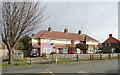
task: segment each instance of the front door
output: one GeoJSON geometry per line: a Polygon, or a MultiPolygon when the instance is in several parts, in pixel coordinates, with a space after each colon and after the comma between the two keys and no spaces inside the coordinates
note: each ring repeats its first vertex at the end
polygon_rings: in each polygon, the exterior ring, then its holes
{"type": "Polygon", "coordinates": [[[63,48],[58,48],[58,54],[62,54],[63,52],[63,48]]]}
{"type": "Polygon", "coordinates": [[[74,48],[70,47],[69,49],[68,47],[68,54],[74,54],[74,48]]]}

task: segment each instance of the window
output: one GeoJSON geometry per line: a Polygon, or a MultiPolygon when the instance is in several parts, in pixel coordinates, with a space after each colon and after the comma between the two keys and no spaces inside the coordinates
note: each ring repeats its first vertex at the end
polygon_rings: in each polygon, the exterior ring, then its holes
{"type": "Polygon", "coordinates": [[[43,50],[43,53],[46,53],[46,46],[43,50]]]}
{"type": "Polygon", "coordinates": [[[51,53],[53,49],[54,48],[48,47],[44,47],[44,48],[43,52],[47,53],[51,53]]]}
{"type": "Polygon", "coordinates": [[[49,53],[53,52],[53,48],[50,47],[49,49],[49,53]]]}
{"type": "Polygon", "coordinates": [[[107,43],[105,43],[105,48],[107,45],[107,43]]]}
{"type": "Polygon", "coordinates": [[[109,46],[111,46],[111,43],[109,43],[109,46]]]}
{"type": "Polygon", "coordinates": [[[65,53],[68,53],[68,48],[65,48],[65,53]]]}
{"type": "Polygon", "coordinates": [[[50,39],[46,39],[46,42],[49,43],[50,43],[50,39]]]}
{"type": "Polygon", "coordinates": [[[73,42],[76,44],[81,43],[78,41],[73,42]]]}
{"type": "Polygon", "coordinates": [[[68,43],[64,40],[60,42],[64,44],[66,43],[68,43]]]}

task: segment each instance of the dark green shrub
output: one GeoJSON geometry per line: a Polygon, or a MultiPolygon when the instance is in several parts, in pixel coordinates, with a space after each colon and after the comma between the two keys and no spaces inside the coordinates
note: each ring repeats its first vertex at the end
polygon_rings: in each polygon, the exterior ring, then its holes
{"type": "Polygon", "coordinates": [[[48,53],[42,53],[42,57],[45,57],[47,54],[48,53]]]}
{"type": "Polygon", "coordinates": [[[53,54],[57,54],[57,52],[51,52],[50,55],[53,54]]]}
{"type": "Polygon", "coordinates": [[[120,47],[115,47],[115,51],[116,53],[120,53],[120,47]]]}
{"type": "Polygon", "coordinates": [[[80,43],[75,46],[81,50],[88,50],[88,45],[86,44],[82,44],[80,43]]]}

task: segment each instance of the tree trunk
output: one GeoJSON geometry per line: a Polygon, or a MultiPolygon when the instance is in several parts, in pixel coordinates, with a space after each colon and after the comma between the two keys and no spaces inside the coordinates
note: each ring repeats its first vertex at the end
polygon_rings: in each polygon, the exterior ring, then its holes
{"type": "Polygon", "coordinates": [[[12,53],[12,49],[9,50],[9,55],[8,64],[11,64],[9,65],[13,64],[12,53]]]}

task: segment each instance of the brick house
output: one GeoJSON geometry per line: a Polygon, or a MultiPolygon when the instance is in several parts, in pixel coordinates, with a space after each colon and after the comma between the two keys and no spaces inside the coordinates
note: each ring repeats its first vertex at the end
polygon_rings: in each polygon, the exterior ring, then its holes
{"type": "Polygon", "coordinates": [[[32,50],[36,50],[40,55],[43,53],[48,53],[55,52],[60,53],[60,52],[65,54],[66,52],[66,54],[70,53],[68,54],[75,53],[80,53],[80,50],[76,49],[76,44],[81,43],[83,42],[86,37],[86,44],[90,45],[89,46],[89,48],[88,53],[92,52],[94,49],[95,48],[97,47],[98,43],[98,41],[89,36],[85,34],[82,34],[81,31],[78,31],[78,33],[70,33],[69,34],[68,29],[64,29],[64,32],[52,31],[50,27],[49,26],[48,30],[43,30],[39,32],[33,36],[31,38],[31,42],[32,48],[31,46],[32,50]]]}
{"type": "Polygon", "coordinates": [[[107,49],[109,50],[105,49],[107,50],[103,49],[109,47],[115,48],[113,47],[120,47],[120,41],[112,36],[112,34],[109,34],[109,38],[108,38],[102,43],[103,51],[106,52],[111,52],[111,49],[107,49]]]}

